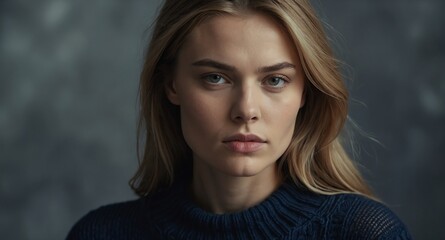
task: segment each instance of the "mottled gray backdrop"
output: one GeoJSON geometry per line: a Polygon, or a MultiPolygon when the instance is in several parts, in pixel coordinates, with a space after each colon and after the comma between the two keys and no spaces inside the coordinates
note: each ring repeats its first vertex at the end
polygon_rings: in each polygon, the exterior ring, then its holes
{"type": "MultiPolygon", "coordinates": [[[[63,239],[73,224],[88,211],[101,205],[135,198],[127,184],[137,165],[135,150],[136,97],[138,78],[149,28],[160,1],[120,0],[75,1],[63,0],[2,0],[0,4],[0,233],[1,239],[63,239]]],[[[378,139],[380,145],[356,133],[357,157],[366,170],[365,174],[378,194],[403,220],[417,239],[445,239],[445,185],[443,152],[445,139],[445,45],[445,1],[439,0],[350,1],[344,0],[313,0],[314,4],[320,12],[339,57],[348,64],[346,71],[351,92],[351,116],[367,134],[378,139]]]]}

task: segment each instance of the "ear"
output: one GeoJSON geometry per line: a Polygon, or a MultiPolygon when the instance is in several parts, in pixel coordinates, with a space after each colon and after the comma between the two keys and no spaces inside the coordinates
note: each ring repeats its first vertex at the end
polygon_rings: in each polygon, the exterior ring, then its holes
{"type": "Polygon", "coordinates": [[[167,97],[172,104],[176,105],[180,105],[179,101],[179,97],[177,93],[176,88],[175,80],[173,79],[168,79],[166,85],[165,83],[164,89],[166,93],[167,97]]]}

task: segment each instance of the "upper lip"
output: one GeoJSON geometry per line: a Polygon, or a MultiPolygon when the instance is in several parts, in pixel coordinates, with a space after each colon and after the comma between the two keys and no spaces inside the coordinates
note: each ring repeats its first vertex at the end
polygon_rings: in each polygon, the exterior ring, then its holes
{"type": "Polygon", "coordinates": [[[245,142],[266,142],[265,140],[253,134],[236,134],[232,135],[223,139],[223,142],[230,142],[234,141],[245,142]]]}

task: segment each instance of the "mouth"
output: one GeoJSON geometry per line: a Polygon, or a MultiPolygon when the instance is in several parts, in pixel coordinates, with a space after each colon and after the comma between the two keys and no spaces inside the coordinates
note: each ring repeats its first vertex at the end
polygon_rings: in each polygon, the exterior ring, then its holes
{"type": "Polygon", "coordinates": [[[222,142],[228,147],[231,151],[239,153],[250,153],[255,152],[261,149],[267,142],[267,141],[253,134],[237,134],[224,138],[222,142]]]}

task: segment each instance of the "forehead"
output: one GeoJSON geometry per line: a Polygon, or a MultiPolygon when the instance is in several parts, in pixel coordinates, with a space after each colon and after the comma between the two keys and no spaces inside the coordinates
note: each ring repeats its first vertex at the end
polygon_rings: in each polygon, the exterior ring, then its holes
{"type": "Polygon", "coordinates": [[[285,35],[283,28],[271,17],[264,14],[256,13],[247,13],[245,14],[236,15],[232,15],[226,14],[213,16],[206,19],[196,26],[190,34],[191,38],[195,37],[199,37],[203,34],[221,37],[235,35],[239,36],[248,35],[257,35],[261,32],[266,31],[270,37],[274,36],[279,38],[281,34],[285,35]],[[245,30],[241,32],[236,32],[233,30],[245,30]]]}
{"type": "Polygon", "coordinates": [[[239,58],[248,61],[263,59],[265,58],[273,61],[277,58],[283,58],[278,60],[297,61],[297,50],[284,28],[272,18],[266,15],[258,13],[249,13],[242,15],[220,15],[209,18],[202,22],[193,29],[187,37],[180,52],[186,54],[188,58],[221,58],[231,60],[239,58]]]}

